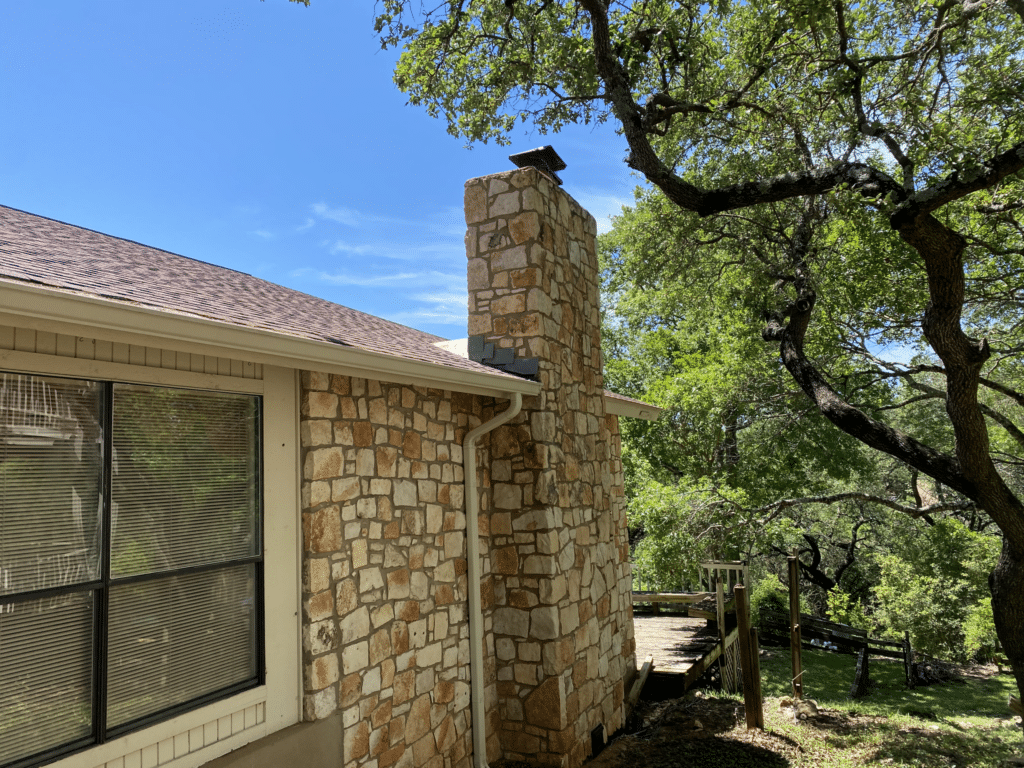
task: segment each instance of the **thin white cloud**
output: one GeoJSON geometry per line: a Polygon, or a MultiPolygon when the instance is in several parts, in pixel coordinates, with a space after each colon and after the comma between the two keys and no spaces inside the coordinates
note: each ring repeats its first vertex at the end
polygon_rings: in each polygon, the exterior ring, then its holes
{"type": "Polygon", "coordinates": [[[252,233],[257,236],[264,239],[271,239],[275,237],[273,233],[269,231],[260,229],[262,230],[256,230],[252,233]]]}
{"type": "Polygon", "coordinates": [[[296,231],[300,231],[299,232],[307,230],[311,228],[316,224],[315,220],[311,217],[307,217],[305,223],[296,228],[296,231]]]}
{"type": "Polygon", "coordinates": [[[330,220],[350,226],[358,226],[360,216],[358,212],[348,208],[342,207],[332,208],[323,202],[312,204],[311,207],[314,213],[321,218],[330,220]]]}
{"type": "Polygon", "coordinates": [[[612,230],[612,217],[620,215],[624,206],[632,206],[635,202],[632,195],[626,196],[615,194],[610,194],[605,191],[590,189],[574,191],[574,196],[579,203],[595,217],[599,235],[612,230]]]}
{"type": "Polygon", "coordinates": [[[294,277],[312,277],[318,281],[338,286],[377,287],[410,286],[436,286],[442,289],[443,293],[433,294],[423,299],[421,294],[410,297],[422,301],[441,301],[441,297],[445,297],[456,294],[448,291],[449,287],[460,283],[464,284],[465,278],[437,271],[411,271],[372,275],[362,275],[347,273],[330,273],[303,267],[290,273],[294,277]]]}

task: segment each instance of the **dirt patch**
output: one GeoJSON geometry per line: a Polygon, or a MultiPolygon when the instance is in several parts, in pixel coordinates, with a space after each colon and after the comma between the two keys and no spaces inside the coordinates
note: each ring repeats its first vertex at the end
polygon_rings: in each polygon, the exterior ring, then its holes
{"type": "Polygon", "coordinates": [[[621,737],[601,754],[588,763],[588,768],[665,768],[683,766],[693,768],[729,766],[733,768],[783,768],[790,765],[800,752],[800,747],[785,737],[755,730],[747,731],[741,705],[732,699],[697,696],[650,704],[641,703],[634,722],[635,732],[621,737]]]}

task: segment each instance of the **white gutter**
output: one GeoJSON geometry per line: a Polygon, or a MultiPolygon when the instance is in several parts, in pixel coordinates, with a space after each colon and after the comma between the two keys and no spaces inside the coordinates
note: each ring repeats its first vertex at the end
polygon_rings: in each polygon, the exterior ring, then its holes
{"type": "Polygon", "coordinates": [[[216,356],[241,358],[265,364],[363,377],[373,377],[385,381],[503,398],[516,391],[525,395],[539,395],[540,384],[510,375],[480,371],[405,358],[264,329],[236,325],[223,321],[0,279],[0,323],[63,334],[83,336],[186,352],[200,352],[216,356]]]}
{"type": "Polygon", "coordinates": [[[509,421],[520,412],[522,405],[522,394],[511,391],[509,408],[467,434],[463,444],[463,456],[467,526],[467,571],[469,598],[469,621],[471,710],[474,763],[475,768],[488,768],[486,753],[486,724],[484,694],[483,621],[481,593],[481,573],[478,517],[480,508],[477,484],[476,440],[484,434],[509,421]]]}

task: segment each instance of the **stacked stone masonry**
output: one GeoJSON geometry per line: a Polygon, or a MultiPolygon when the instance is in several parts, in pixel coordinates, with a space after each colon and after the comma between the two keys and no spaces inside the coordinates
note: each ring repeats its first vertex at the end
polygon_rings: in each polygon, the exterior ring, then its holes
{"type": "MultiPolygon", "coordinates": [[[[622,726],[624,693],[635,673],[627,537],[616,417],[604,413],[594,219],[534,168],[467,181],[466,200],[470,333],[539,360],[540,396],[525,398],[521,415],[480,439],[478,462],[488,762],[502,758],[575,768],[590,754],[592,729],[601,724],[608,735],[622,726]]],[[[306,371],[302,377],[301,403],[304,651],[304,717],[311,721],[342,712],[344,768],[469,768],[472,764],[466,529],[462,445],[466,433],[507,406],[504,400],[306,371]]]]}
{"type": "Polygon", "coordinates": [[[340,709],[344,726],[344,766],[392,767],[464,768],[470,764],[469,654],[462,440],[467,430],[480,423],[481,398],[335,375],[303,373],[301,440],[304,451],[303,486],[305,719],[321,719],[340,709]]]}
{"type": "Polygon", "coordinates": [[[628,547],[616,418],[604,413],[595,221],[573,199],[535,169],[529,168],[468,181],[465,188],[469,290],[469,332],[501,347],[514,347],[518,356],[539,358],[541,395],[527,399],[519,418],[491,434],[489,471],[493,505],[487,542],[490,560],[484,598],[498,705],[489,730],[497,735],[503,756],[547,765],[578,766],[590,752],[590,731],[600,724],[610,734],[623,725],[623,692],[635,671],[628,547]]]}

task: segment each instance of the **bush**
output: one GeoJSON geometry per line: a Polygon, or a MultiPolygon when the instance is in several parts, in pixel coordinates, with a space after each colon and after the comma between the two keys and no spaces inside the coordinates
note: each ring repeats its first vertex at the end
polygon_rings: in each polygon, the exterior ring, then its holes
{"type": "Polygon", "coordinates": [[[862,604],[851,595],[847,593],[837,586],[827,593],[827,617],[830,621],[851,626],[859,629],[870,630],[871,624],[866,615],[862,604]]]}
{"type": "MultiPolygon", "coordinates": [[[[908,630],[914,647],[936,657],[965,662],[975,653],[984,652],[990,619],[979,605],[985,601],[987,591],[987,575],[998,557],[999,539],[972,532],[958,520],[947,518],[925,529],[911,532],[896,553],[876,558],[881,570],[879,582],[873,589],[878,611],[874,615],[887,635],[897,637],[908,630]],[[972,615],[973,619],[973,652],[968,647],[966,633],[972,615]]],[[[992,613],[989,600],[988,616],[992,613]]]]}
{"type": "Polygon", "coordinates": [[[789,606],[788,591],[776,574],[771,574],[759,580],[752,590],[749,599],[752,625],[760,627],[762,623],[762,611],[767,610],[777,611],[788,614],[789,606]]]}
{"type": "Polygon", "coordinates": [[[964,643],[967,656],[972,660],[980,662],[987,662],[993,660],[998,648],[998,644],[991,603],[991,598],[984,598],[973,606],[964,623],[964,643]]]}

